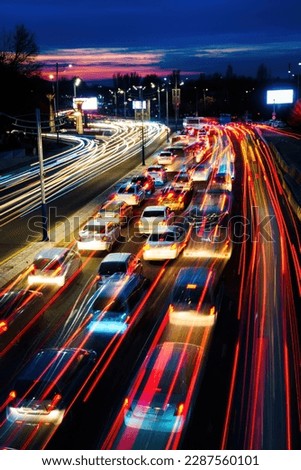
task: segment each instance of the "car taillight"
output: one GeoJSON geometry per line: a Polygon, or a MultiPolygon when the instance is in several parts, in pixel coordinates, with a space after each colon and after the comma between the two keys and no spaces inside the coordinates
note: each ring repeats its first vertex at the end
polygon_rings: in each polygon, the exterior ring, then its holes
{"type": "Polygon", "coordinates": [[[108,241],[111,239],[107,236],[103,236],[102,239],[104,241],[108,241]]]}
{"type": "Polygon", "coordinates": [[[149,250],[150,249],[150,245],[149,244],[145,244],[147,245],[144,245],[143,250],[149,250]]]}
{"type": "Polygon", "coordinates": [[[174,245],[171,245],[170,249],[174,250],[177,249],[177,245],[176,244],[172,244],[174,245]]]}
{"type": "Polygon", "coordinates": [[[130,398],[126,397],[123,404],[124,408],[129,409],[131,410],[130,401],[129,403],[129,399],[130,398]]]}
{"type": "Polygon", "coordinates": [[[36,270],[34,265],[32,265],[30,269],[31,273],[34,274],[35,274],[35,272],[36,270]]]}
{"type": "Polygon", "coordinates": [[[61,399],[63,397],[59,394],[56,394],[50,404],[48,405],[47,410],[50,411],[54,409],[55,409],[56,406],[61,399]]]}
{"type": "Polygon", "coordinates": [[[8,400],[12,400],[16,398],[17,396],[17,395],[16,391],[12,390],[9,394],[8,398],[10,399],[8,400]]]}
{"type": "Polygon", "coordinates": [[[8,327],[6,322],[5,321],[1,321],[0,324],[0,332],[3,331],[1,332],[7,331],[8,327]]]}
{"type": "Polygon", "coordinates": [[[166,225],[167,223],[168,222],[164,219],[158,223],[161,225],[166,225]]]}
{"type": "Polygon", "coordinates": [[[209,315],[214,315],[215,313],[215,307],[213,306],[210,308],[209,315]]]}
{"type": "Polygon", "coordinates": [[[135,200],[138,201],[139,200],[139,196],[137,195],[135,195],[135,200]]]}
{"type": "Polygon", "coordinates": [[[169,306],[169,313],[172,313],[174,311],[174,307],[171,303],[169,306]]]}
{"type": "Polygon", "coordinates": [[[149,184],[147,183],[146,182],[145,189],[148,189],[149,188],[149,184]]]}
{"type": "Polygon", "coordinates": [[[174,415],[177,416],[181,416],[183,414],[184,408],[184,403],[179,403],[175,411],[174,415]]]}

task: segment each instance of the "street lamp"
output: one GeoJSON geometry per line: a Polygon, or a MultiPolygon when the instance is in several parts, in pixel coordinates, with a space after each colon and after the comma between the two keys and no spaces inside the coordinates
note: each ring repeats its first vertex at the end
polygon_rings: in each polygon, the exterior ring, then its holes
{"type": "Polygon", "coordinates": [[[139,96],[141,115],[141,149],[142,165],[145,166],[145,153],[144,134],[144,109],[143,92],[145,88],[141,85],[139,86],[133,86],[134,89],[139,90],[139,96]]]}
{"type": "Polygon", "coordinates": [[[78,77],[76,77],[73,82],[73,93],[74,99],[75,99],[77,95],[76,88],[77,87],[80,85],[81,81],[82,80],[78,77]]]}
{"type": "Polygon", "coordinates": [[[112,91],[114,90],[109,90],[110,93],[114,96],[115,110],[115,116],[116,118],[118,113],[117,110],[117,92],[116,90],[112,91]]]}
{"type": "Polygon", "coordinates": [[[169,124],[169,101],[168,88],[169,82],[167,82],[167,78],[166,77],[164,78],[166,89],[165,88],[166,92],[166,125],[168,128],[169,124]]]}
{"type": "Polygon", "coordinates": [[[205,117],[206,111],[206,93],[208,90],[208,88],[204,88],[206,89],[203,89],[203,103],[204,115],[205,117]]]}

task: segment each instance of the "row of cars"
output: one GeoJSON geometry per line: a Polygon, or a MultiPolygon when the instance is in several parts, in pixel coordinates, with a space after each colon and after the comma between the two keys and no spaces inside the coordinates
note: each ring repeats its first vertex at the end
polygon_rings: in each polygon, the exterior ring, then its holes
{"type": "MultiPolygon", "coordinates": [[[[60,424],[75,394],[80,393],[80,385],[95,367],[96,352],[83,349],[61,349],[51,348],[37,352],[18,377],[14,388],[9,395],[7,409],[7,421],[34,424],[48,423],[60,424]]],[[[96,289],[82,305],[83,318],[90,318],[86,324],[87,334],[122,335],[135,321],[139,312],[139,305],[144,296],[148,285],[143,273],[142,259],[131,253],[108,253],[100,263],[96,283],[96,289]]],[[[77,242],[77,248],[54,247],[41,252],[35,257],[28,281],[30,286],[37,284],[56,284],[61,287],[79,272],[82,263],[79,251],[87,246],[79,243],[91,243],[84,235],[93,232],[91,250],[100,248],[94,240],[102,239],[102,249],[109,251],[120,234],[121,226],[129,222],[133,214],[133,204],[139,206],[138,198],[133,199],[134,204],[125,201],[120,195],[126,193],[117,191],[114,196],[104,203],[93,220],[91,228],[84,227],[77,242]]],[[[161,430],[169,430],[176,424],[175,431],[180,430],[185,415],[184,402],[198,354],[198,347],[167,342],[155,349],[145,360],[146,381],[155,373],[152,367],[152,360],[164,360],[164,355],[174,358],[175,364],[182,358],[185,381],[175,376],[174,383],[178,383],[177,392],[172,394],[169,407],[164,408],[168,392],[165,368],[161,369],[162,393],[155,394],[153,402],[146,405],[138,395],[128,397],[125,407],[125,422],[127,426],[153,429],[157,427],[159,413],[165,424],[161,430]]],[[[185,248],[198,215],[190,213],[188,208],[184,216],[177,217],[176,212],[187,206],[191,200],[185,200],[180,208],[173,210],[161,199],[159,204],[146,206],[135,226],[138,232],[147,237],[142,251],[144,260],[175,258],[185,248]]],[[[170,324],[182,326],[210,326],[214,324],[217,313],[213,288],[215,273],[209,269],[203,268],[183,268],[179,271],[172,293],[168,311],[170,324]]],[[[184,172],[176,176],[174,183],[168,190],[164,188],[160,198],[170,191],[180,190],[181,196],[192,193],[191,178],[184,172]]],[[[145,181],[126,183],[126,187],[137,185],[145,192],[144,184],[149,184],[148,172],[145,181]]],[[[155,170],[162,171],[159,166],[155,164],[155,170]]],[[[147,189],[152,192],[151,184],[147,189]]]]}

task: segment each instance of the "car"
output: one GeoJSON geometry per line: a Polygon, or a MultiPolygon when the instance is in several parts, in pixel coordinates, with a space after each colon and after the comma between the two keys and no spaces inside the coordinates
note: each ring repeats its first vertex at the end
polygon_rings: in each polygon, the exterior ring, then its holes
{"type": "Polygon", "coordinates": [[[191,225],[188,223],[181,223],[166,227],[165,231],[158,233],[151,233],[148,237],[143,247],[143,260],[159,260],[174,259],[178,257],[186,245],[191,229],[191,225]]]}
{"type": "Polygon", "coordinates": [[[137,222],[135,226],[141,234],[149,234],[155,232],[161,232],[165,230],[166,226],[170,225],[174,222],[175,214],[168,206],[162,205],[151,205],[144,208],[140,218],[137,222]]]}
{"type": "Polygon", "coordinates": [[[132,176],[131,181],[131,183],[135,184],[139,184],[144,190],[146,194],[150,194],[154,193],[155,189],[155,186],[154,181],[152,177],[146,173],[144,174],[140,174],[132,176]]]}
{"type": "Polygon", "coordinates": [[[84,227],[79,232],[77,244],[77,249],[80,251],[84,250],[95,251],[111,251],[113,247],[117,242],[120,236],[121,232],[121,227],[119,223],[113,222],[107,222],[106,220],[99,218],[95,218],[88,221],[84,227]]]}
{"type": "Polygon", "coordinates": [[[144,200],[146,196],[145,191],[140,185],[131,183],[125,183],[120,186],[117,190],[114,196],[114,200],[117,201],[124,201],[128,204],[132,206],[140,206],[144,200]]]}
{"type": "Polygon", "coordinates": [[[153,178],[155,186],[160,186],[164,185],[167,181],[167,173],[165,169],[162,165],[152,165],[147,168],[147,174],[153,178]]]}
{"type": "Polygon", "coordinates": [[[124,201],[109,200],[102,204],[97,213],[97,218],[101,218],[107,221],[112,221],[123,226],[129,224],[133,216],[133,207],[124,201]]]}
{"type": "Polygon", "coordinates": [[[193,181],[190,176],[188,172],[182,171],[177,174],[174,177],[171,183],[171,185],[175,188],[181,189],[183,190],[192,191],[193,189],[193,181]]]}
{"type": "Polygon", "coordinates": [[[157,162],[158,164],[167,165],[173,164],[176,158],[176,156],[172,151],[168,150],[164,150],[160,152],[157,157],[157,162]]]}
{"type": "Polygon", "coordinates": [[[231,257],[233,243],[231,233],[231,224],[223,218],[222,226],[218,224],[207,227],[193,227],[191,233],[190,237],[183,251],[184,258],[202,258],[207,260],[211,258],[228,259],[231,257]]]}
{"type": "Polygon", "coordinates": [[[95,365],[97,356],[95,351],[82,349],[70,348],[47,348],[41,350],[31,358],[18,375],[7,400],[6,415],[8,422],[13,423],[21,423],[29,425],[52,425],[57,426],[61,424],[64,417],[75,400],[79,396],[82,387],[95,365]]]}
{"type": "Polygon", "coordinates": [[[127,428],[162,433],[178,433],[183,431],[193,408],[194,400],[193,392],[197,382],[200,368],[200,347],[193,344],[167,341],[157,345],[149,352],[135,376],[129,389],[123,405],[124,423],[127,428]]]}
{"type": "Polygon", "coordinates": [[[170,324],[184,326],[213,326],[217,317],[217,309],[215,305],[214,292],[215,271],[209,267],[200,266],[198,267],[189,267],[180,269],[174,283],[171,296],[171,300],[169,308],[169,320],[170,324]]]}
{"type": "Polygon", "coordinates": [[[193,182],[209,181],[208,180],[211,174],[212,169],[210,164],[208,163],[200,163],[191,168],[190,173],[191,178],[193,182]]]}
{"type": "Polygon", "coordinates": [[[186,206],[190,203],[192,195],[192,191],[184,190],[180,188],[176,188],[172,186],[167,186],[162,189],[161,193],[158,197],[157,201],[159,205],[164,205],[168,206],[172,210],[176,211],[180,211],[184,210],[186,206]]]}
{"type": "Polygon", "coordinates": [[[231,174],[227,172],[228,173],[218,173],[214,174],[210,181],[209,185],[209,189],[217,189],[231,192],[232,188],[232,179],[231,174]]]}
{"type": "Polygon", "coordinates": [[[32,307],[33,303],[42,297],[44,295],[40,292],[27,289],[22,289],[20,290],[3,290],[0,294],[0,335],[8,330],[11,325],[20,315],[25,314],[28,309],[32,307]]]}
{"type": "Polygon", "coordinates": [[[147,280],[142,274],[132,274],[128,276],[121,276],[116,272],[87,299],[81,307],[82,315],[89,319],[86,328],[89,334],[95,334],[112,335],[125,333],[131,324],[135,322],[139,319],[140,309],[138,309],[139,304],[145,293],[147,285],[147,280]]]}
{"type": "Polygon", "coordinates": [[[55,247],[47,248],[40,251],[35,255],[29,276],[28,277],[28,284],[31,285],[39,284],[54,285],[61,287],[71,278],[75,277],[82,267],[82,262],[80,254],[75,248],[55,247]]]}
{"type": "Polygon", "coordinates": [[[227,191],[213,190],[208,190],[200,194],[202,194],[201,202],[197,203],[195,202],[191,204],[183,214],[184,217],[188,219],[189,222],[196,226],[202,226],[208,228],[217,224],[221,225],[223,218],[227,216],[231,209],[231,195],[227,191]]]}
{"type": "Polygon", "coordinates": [[[143,267],[141,259],[137,256],[131,253],[125,252],[126,253],[120,252],[116,253],[111,253],[107,254],[101,262],[98,269],[97,283],[98,287],[103,284],[114,274],[118,273],[122,276],[129,276],[134,273],[139,274],[143,274],[143,267]]]}

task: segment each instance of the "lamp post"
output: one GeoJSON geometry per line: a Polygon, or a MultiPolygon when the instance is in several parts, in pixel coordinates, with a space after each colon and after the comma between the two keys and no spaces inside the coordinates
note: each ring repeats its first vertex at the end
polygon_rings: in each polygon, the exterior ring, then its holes
{"type": "Polygon", "coordinates": [[[116,90],[112,91],[114,90],[109,90],[111,94],[112,94],[114,98],[115,110],[115,116],[116,118],[118,114],[117,109],[117,92],[116,90]]]}
{"type": "Polygon", "coordinates": [[[142,165],[145,166],[145,157],[144,138],[144,114],[143,97],[143,93],[144,87],[140,86],[139,89],[139,98],[141,105],[141,149],[142,165]]]}
{"type": "Polygon", "coordinates": [[[40,109],[36,107],[37,136],[38,150],[39,163],[40,173],[41,198],[42,202],[41,204],[42,216],[42,241],[49,241],[48,232],[48,222],[47,211],[46,200],[45,189],[44,178],[43,153],[42,139],[41,124],[40,109]]]}
{"type": "Polygon", "coordinates": [[[80,85],[81,81],[82,80],[78,77],[76,77],[73,82],[73,93],[74,99],[75,99],[77,95],[77,91],[76,90],[79,85],[80,85]]]}
{"type": "Polygon", "coordinates": [[[206,113],[206,93],[208,90],[208,88],[204,88],[206,89],[203,89],[203,104],[204,116],[206,113]]]}
{"type": "Polygon", "coordinates": [[[166,94],[166,125],[168,128],[169,124],[169,99],[168,88],[169,82],[167,82],[167,78],[164,78],[166,89],[165,88],[166,94]]]}

